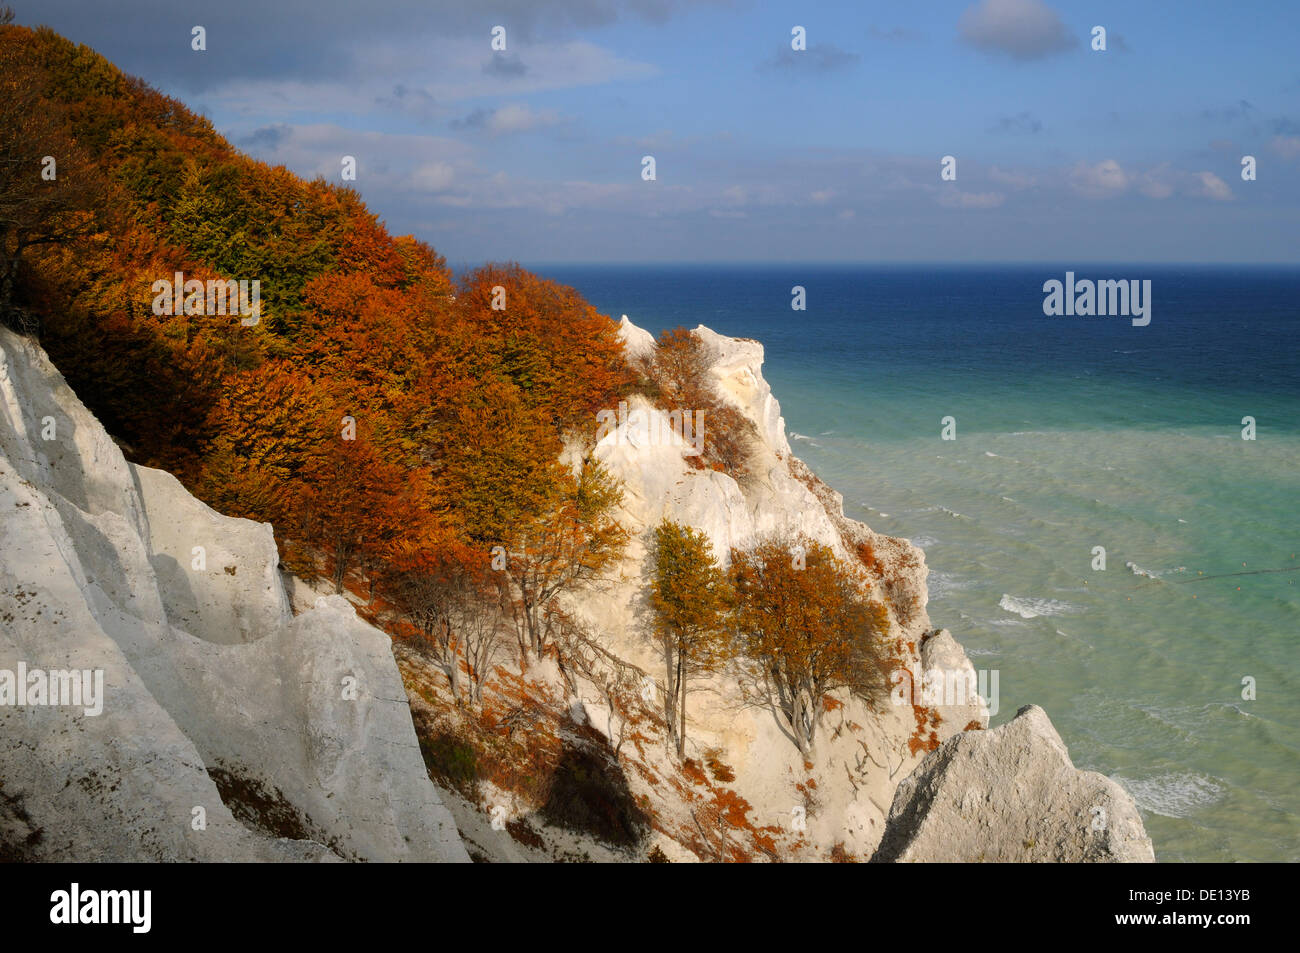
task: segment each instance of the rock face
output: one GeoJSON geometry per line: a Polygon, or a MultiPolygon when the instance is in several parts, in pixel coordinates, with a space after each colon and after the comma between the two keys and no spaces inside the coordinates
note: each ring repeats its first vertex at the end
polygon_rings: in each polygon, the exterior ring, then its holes
{"type": "MultiPolygon", "coordinates": [[[[986,673],[984,686],[979,683],[979,675],[960,645],[947,629],[940,629],[923,637],[921,644],[921,677],[933,680],[934,698],[930,703],[939,711],[943,724],[960,729],[971,727],[987,728],[991,714],[996,714],[996,710],[990,711],[988,695],[995,704],[997,697],[997,682],[993,680],[995,673],[986,673]]],[[[925,701],[925,684],[921,682],[922,701],[925,701]]]]}
{"type": "Polygon", "coordinates": [[[1042,709],[1031,705],[1020,709],[1015,719],[991,731],[964,732],[945,741],[897,788],[885,833],[873,862],[1154,862],[1154,853],[1133,800],[1117,783],[1098,773],[1076,770],[1059,735],[1042,709]]]}
{"type": "Polygon", "coordinates": [[[270,526],[223,517],[189,495],[171,475],[130,464],[33,343],[0,328],[0,857],[42,860],[401,860],[468,861],[468,855],[424,765],[388,637],[360,620],[342,597],[324,598],[296,618],[290,613],[270,526]],[[15,703],[13,679],[20,670],[102,672],[102,713],[90,714],[85,704],[15,703]]]}
{"type": "MultiPolygon", "coordinates": [[[[931,628],[925,610],[927,598],[924,553],[906,540],[884,536],[843,515],[842,498],[792,454],[779,405],[762,373],[764,350],[760,342],[723,336],[701,325],[691,332],[703,344],[717,393],[752,422],[756,433],[747,475],[740,482],[727,473],[693,467],[679,432],[669,425],[668,415],[641,397],[631,397],[619,426],[602,435],[591,451],[625,487],[619,520],[633,534],[623,562],[604,588],[571,597],[565,608],[586,622],[611,652],[661,681],[662,659],[648,629],[649,542],[655,527],[665,516],[707,534],[716,555],[725,565],[733,548],[745,549],[767,534],[802,535],[832,548],[846,563],[857,564],[859,546],[868,545],[883,570],[873,595],[888,606],[907,669],[920,670],[922,639],[931,628]]],[[[878,844],[895,786],[926,753],[916,744],[918,724],[911,704],[869,706],[848,692],[837,692],[816,738],[811,760],[807,764],[768,708],[753,703],[752,691],[730,674],[701,679],[702,689],[688,696],[688,756],[703,762],[711,751],[722,751],[735,773],[734,790],[753,808],[749,820],[790,833],[792,857],[823,858],[837,845],[854,856],[867,857],[878,844]],[[792,830],[792,817],[797,815],[807,829],[792,830]]],[[[638,361],[653,355],[653,337],[624,317],[619,330],[628,359],[638,361]]],[[[940,740],[980,717],[978,706],[945,717],[933,730],[940,740]]],[[[581,703],[602,724],[600,692],[582,692],[581,703]]],[[[954,639],[943,663],[970,670],[970,664],[954,639]]]]}

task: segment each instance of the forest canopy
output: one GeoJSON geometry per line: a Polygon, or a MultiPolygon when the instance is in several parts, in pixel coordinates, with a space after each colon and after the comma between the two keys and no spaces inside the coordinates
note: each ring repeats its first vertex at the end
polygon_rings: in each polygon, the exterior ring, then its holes
{"type": "Polygon", "coordinates": [[[33,331],[70,384],[136,462],[173,471],[200,497],[225,513],[272,522],[289,568],[328,576],[341,588],[349,572],[429,541],[482,558],[515,527],[543,519],[572,477],[557,462],[566,433],[590,426],[598,408],[616,406],[632,384],[614,324],[573,291],[512,264],[484,266],[456,279],[435,249],[411,236],[392,237],[353,189],[267,165],[237,152],[201,116],[50,29],[0,25],[0,253],[0,320],[33,331]],[[255,324],[226,315],[157,313],[155,283],[178,273],[197,282],[259,282],[261,310],[255,324]]]}

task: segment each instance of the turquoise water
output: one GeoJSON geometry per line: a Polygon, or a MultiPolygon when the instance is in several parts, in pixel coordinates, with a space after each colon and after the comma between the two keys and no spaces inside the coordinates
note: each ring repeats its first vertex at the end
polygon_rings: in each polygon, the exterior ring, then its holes
{"type": "Polygon", "coordinates": [[[1300,846],[1300,571],[1262,572],[1300,566],[1300,362],[1297,357],[1300,273],[1257,270],[1076,268],[1096,276],[1153,279],[1153,323],[1136,329],[1124,318],[1045,318],[1040,284],[1065,271],[1045,266],[1015,269],[539,269],[580,289],[600,309],[650,328],[703,323],[723,333],[759,338],[768,347],[765,373],[780,401],[795,452],[844,495],[847,514],[924,547],[931,571],[929,615],[959,638],[977,668],[999,671],[996,725],[1031,701],[1047,709],[1078,766],[1113,776],[1135,796],[1160,861],[1297,861],[1300,846]],[[809,312],[792,315],[788,304],[794,283],[808,288],[809,312]],[[941,417],[955,417],[957,440],[940,440],[941,417]],[[1257,419],[1257,440],[1241,439],[1243,415],[1257,419]],[[1106,549],[1106,570],[1092,569],[1096,545],[1106,549]],[[1255,698],[1242,698],[1246,677],[1255,680],[1255,698]]]}

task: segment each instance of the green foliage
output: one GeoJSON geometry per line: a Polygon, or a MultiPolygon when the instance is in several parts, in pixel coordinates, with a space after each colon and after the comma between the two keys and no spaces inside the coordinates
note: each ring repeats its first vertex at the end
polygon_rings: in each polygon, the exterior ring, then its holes
{"type": "Polygon", "coordinates": [[[665,714],[670,740],[675,741],[678,757],[684,757],[686,732],[686,700],[692,676],[715,670],[732,654],[726,622],[733,596],[726,573],[716,564],[710,542],[704,533],[666,519],[656,527],[653,551],[654,569],[651,584],[651,604],[654,611],[654,628],[664,655],[666,677],[665,714]]]}
{"type": "Polygon", "coordinates": [[[725,573],[716,563],[708,537],[702,532],[666,519],[656,527],[651,602],[656,614],[655,625],[662,638],[671,642],[697,665],[710,665],[726,653],[725,619],[731,597],[731,590],[725,573]]]}
{"type": "Polygon", "coordinates": [[[419,732],[418,738],[422,754],[427,768],[434,779],[457,791],[472,802],[477,802],[479,775],[478,756],[473,746],[466,741],[446,731],[428,735],[419,732]]]}

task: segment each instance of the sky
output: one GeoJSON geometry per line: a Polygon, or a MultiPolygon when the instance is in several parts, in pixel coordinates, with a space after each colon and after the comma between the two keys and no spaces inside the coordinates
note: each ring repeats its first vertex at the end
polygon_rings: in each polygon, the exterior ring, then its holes
{"type": "Polygon", "coordinates": [[[394,234],[416,234],[456,264],[514,260],[525,262],[1300,262],[1300,4],[1291,0],[1090,0],[926,0],[922,2],[769,2],[762,0],[115,0],[8,0],[24,25],[47,24],[208,117],[239,148],[260,160],[342,183],[343,155],[357,159],[354,186],[394,234]],[[1242,178],[1243,156],[1255,157],[1256,180],[1242,178]],[[191,49],[195,25],[206,30],[206,50],[191,49]],[[955,158],[955,180],[941,178],[944,156],[955,158]],[[1093,50],[1096,26],[1105,27],[1106,50],[1093,50]],[[491,47],[496,26],[504,27],[505,51],[491,47]],[[806,49],[792,49],[794,28],[803,27],[806,49]],[[654,180],[643,177],[646,156],[654,157],[654,180]]]}

